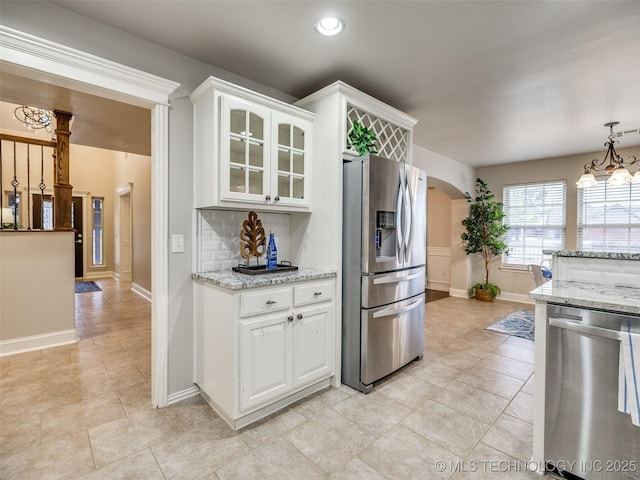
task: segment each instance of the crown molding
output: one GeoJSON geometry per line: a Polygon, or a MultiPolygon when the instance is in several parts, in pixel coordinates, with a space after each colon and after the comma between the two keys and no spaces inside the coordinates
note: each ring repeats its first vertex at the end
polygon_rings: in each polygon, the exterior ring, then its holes
{"type": "Polygon", "coordinates": [[[179,83],[169,80],[56,43],[0,24],[0,59],[3,71],[24,75],[24,71],[35,70],[39,72],[38,79],[47,82],[47,76],[56,76],[55,84],[60,85],[63,79],[62,86],[104,97],[103,89],[109,90],[113,99],[113,92],[118,92],[121,101],[144,107],[150,107],[156,104],[168,104],[168,96],[179,87],[179,83]],[[45,72],[44,79],[40,72],[45,72]]]}

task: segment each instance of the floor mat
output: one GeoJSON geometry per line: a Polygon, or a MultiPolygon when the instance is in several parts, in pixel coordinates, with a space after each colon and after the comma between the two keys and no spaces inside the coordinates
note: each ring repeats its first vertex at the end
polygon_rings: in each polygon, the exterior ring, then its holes
{"type": "Polygon", "coordinates": [[[532,340],[534,340],[534,332],[533,330],[535,315],[533,311],[525,309],[518,309],[507,316],[486,328],[488,330],[532,340]]]}
{"type": "Polygon", "coordinates": [[[88,292],[101,291],[101,288],[93,281],[84,281],[82,282],[76,282],[75,285],[75,293],[84,293],[88,292]]]}

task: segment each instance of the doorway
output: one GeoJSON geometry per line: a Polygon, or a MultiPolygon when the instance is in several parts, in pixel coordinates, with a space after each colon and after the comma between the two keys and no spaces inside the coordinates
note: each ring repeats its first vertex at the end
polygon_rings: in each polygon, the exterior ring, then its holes
{"type": "Polygon", "coordinates": [[[115,237],[116,238],[115,253],[115,263],[117,278],[121,281],[132,281],[132,267],[133,245],[133,221],[131,196],[132,184],[127,183],[115,190],[118,195],[118,206],[115,237]]]}
{"type": "Polygon", "coordinates": [[[160,407],[168,405],[169,302],[169,249],[166,240],[169,234],[168,207],[169,177],[169,95],[178,89],[179,83],[156,76],[42,39],[34,43],[35,36],[11,29],[11,34],[5,34],[5,29],[0,29],[0,35],[3,45],[0,55],[0,62],[4,72],[18,68],[21,74],[32,78],[49,79],[53,85],[64,85],[82,91],[118,101],[128,101],[151,109],[152,125],[152,226],[152,356],[151,379],[153,404],[160,407]]]}
{"type": "Polygon", "coordinates": [[[84,265],[83,258],[84,252],[83,231],[83,198],[79,197],[73,196],[71,205],[72,213],[72,227],[74,230],[74,241],[75,263],[75,277],[80,278],[84,277],[84,265]]]}

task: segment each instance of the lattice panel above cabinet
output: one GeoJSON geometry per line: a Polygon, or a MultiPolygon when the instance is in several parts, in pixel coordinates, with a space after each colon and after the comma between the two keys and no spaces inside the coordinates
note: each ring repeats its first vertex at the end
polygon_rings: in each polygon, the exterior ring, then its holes
{"type": "MultiPolygon", "coordinates": [[[[378,155],[401,162],[407,162],[409,153],[408,148],[408,142],[409,134],[408,130],[404,129],[379,118],[364,111],[359,110],[351,105],[347,105],[347,140],[349,134],[353,128],[353,122],[355,121],[374,131],[377,139],[376,145],[378,151],[378,155]]],[[[347,145],[347,150],[357,155],[358,153],[347,145]]]]}

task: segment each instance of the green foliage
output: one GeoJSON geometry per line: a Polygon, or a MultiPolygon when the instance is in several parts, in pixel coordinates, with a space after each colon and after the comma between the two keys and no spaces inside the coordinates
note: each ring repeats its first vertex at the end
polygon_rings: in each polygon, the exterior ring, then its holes
{"type": "Polygon", "coordinates": [[[374,131],[362,125],[356,120],[354,120],[352,129],[348,136],[348,147],[353,148],[358,151],[361,156],[379,153],[377,152],[376,143],[377,139],[374,131]]]}
{"type": "Polygon", "coordinates": [[[500,292],[498,287],[489,283],[489,263],[495,257],[504,253],[508,255],[508,247],[504,240],[504,236],[510,228],[502,223],[505,216],[502,203],[493,200],[494,196],[488,188],[486,183],[479,178],[476,179],[475,198],[467,192],[465,196],[470,205],[469,216],[461,222],[466,230],[461,236],[463,248],[467,254],[474,254],[478,253],[483,257],[485,269],[484,288],[491,290],[493,286],[497,291],[494,296],[500,292]]]}
{"type": "Polygon", "coordinates": [[[487,290],[492,298],[496,298],[500,294],[501,290],[496,284],[492,284],[477,283],[470,287],[469,292],[468,291],[469,296],[474,296],[477,290],[487,290]]]}

